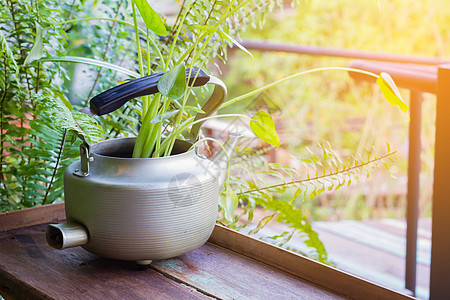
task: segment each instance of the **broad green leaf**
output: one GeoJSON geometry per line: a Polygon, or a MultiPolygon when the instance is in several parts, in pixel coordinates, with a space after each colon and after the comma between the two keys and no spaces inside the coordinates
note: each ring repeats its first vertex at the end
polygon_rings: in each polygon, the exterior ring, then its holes
{"type": "Polygon", "coordinates": [[[238,197],[234,191],[229,189],[225,191],[225,193],[219,199],[219,205],[223,208],[225,217],[228,221],[232,221],[234,211],[237,209],[239,201],[238,197]]]}
{"type": "Polygon", "coordinates": [[[166,36],[168,34],[167,33],[164,22],[157,12],[156,13],[149,4],[147,0],[134,0],[134,2],[140,13],[144,21],[147,28],[157,34],[162,36],[166,36]]]}
{"type": "Polygon", "coordinates": [[[274,122],[271,116],[267,112],[260,110],[253,116],[251,121],[250,126],[254,134],[262,140],[278,148],[280,145],[280,140],[276,130],[274,122]]]}
{"type": "Polygon", "coordinates": [[[152,123],[158,123],[162,121],[166,120],[175,115],[180,111],[178,110],[174,110],[165,113],[161,115],[158,115],[149,122],[152,123]]]}
{"type": "Polygon", "coordinates": [[[387,142],[386,141],[387,148],[387,152],[390,153],[391,151],[391,147],[389,143],[387,142]]]}
{"type": "Polygon", "coordinates": [[[408,107],[402,98],[398,89],[391,77],[388,73],[382,72],[379,76],[377,80],[377,83],[380,88],[381,91],[387,101],[391,104],[395,106],[397,106],[405,113],[407,112],[409,108],[408,107]]]}
{"type": "Polygon", "coordinates": [[[220,31],[219,33],[221,36],[223,38],[230,41],[231,42],[243,51],[249,55],[253,58],[253,55],[242,45],[236,40],[232,37],[223,31],[220,31]]]}
{"type": "Polygon", "coordinates": [[[186,75],[186,71],[184,63],[176,66],[172,69],[162,75],[158,82],[157,86],[160,93],[168,98],[176,100],[180,98],[184,95],[186,88],[187,84],[186,75]]]}
{"type": "Polygon", "coordinates": [[[141,77],[140,74],[116,65],[103,61],[88,58],[72,56],[65,56],[61,57],[46,57],[38,59],[37,61],[46,62],[46,61],[59,62],[67,62],[80,63],[106,68],[120,72],[121,72],[135,78],[137,78],[141,77]]]}
{"type": "Polygon", "coordinates": [[[43,43],[43,39],[42,30],[41,26],[37,23],[36,24],[36,34],[34,43],[32,48],[29,53],[24,62],[24,65],[30,64],[32,62],[39,59],[43,56],[43,48],[44,50],[43,43]]]}

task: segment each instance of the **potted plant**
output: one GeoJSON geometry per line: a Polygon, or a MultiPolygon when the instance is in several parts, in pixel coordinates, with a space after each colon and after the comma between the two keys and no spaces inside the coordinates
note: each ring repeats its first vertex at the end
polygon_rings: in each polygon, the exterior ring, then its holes
{"type": "MultiPolygon", "coordinates": [[[[222,105],[226,95],[226,86],[217,78],[201,71],[203,56],[212,50],[207,48],[208,44],[202,40],[211,40],[219,31],[221,36],[233,41],[220,27],[227,19],[244,6],[230,4],[223,15],[218,18],[216,27],[209,25],[192,27],[195,33],[191,48],[173,62],[171,58],[177,46],[181,25],[177,30],[167,57],[160,57],[160,61],[164,61],[162,71],[130,81],[102,93],[91,99],[89,111],[94,114],[101,115],[111,112],[137,96],[143,96],[141,113],[142,122],[137,138],[114,139],[90,146],[81,130],[72,127],[83,140],[80,150],[81,160],[65,170],[65,200],[68,223],[48,226],[47,237],[49,244],[59,249],[80,245],[92,252],[111,258],[133,260],[141,264],[148,264],[150,260],[176,256],[198,247],[208,240],[215,223],[219,196],[219,188],[224,185],[226,166],[230,151],[235,147],[235,137],[225,144],[213,163],[195,154],[194,147],[199,143],[198,136],[200,125],[222,105]],[[208,83],[215,85],[209,100],[201,107],[187,105],[192,87],[208,83]],[[190,53],[192,58],[185,63],[182,58],[190,53]],[[188,129],[188,136],[182,135],[188,129]]],[[[149,30],[157,34],[166,35],[164,22],[145,0],[132,2],[135,35],[145,30],[138,29],[136,8],[140,11],[147,27],[147,39],[152,40],[149,30]]],[[[252,129],[257,135],[276,146],[280,144],[272,120],[266,112],[260,111],[251,119],[252,129]]],[[[42,104],[43,111],[52,111],[56,114],[63,110],[55,109],[57,103],[46,102],[42,104]]],[[[140,73],[144,73],[144,65],[138,38],[136,38],[140,73]]],[[[147,58],[147,71],[152,72],[149,56],[147,58]]],[[[55,60],[50,57],[39,61],[55,60]]],[[[75,61],[75,58],[59,58],[75,61]]],[[[186,13],[191,8],[185,7],[186,13]]],[[[156,45],[154,39],[151,44],[156,45]]]]}

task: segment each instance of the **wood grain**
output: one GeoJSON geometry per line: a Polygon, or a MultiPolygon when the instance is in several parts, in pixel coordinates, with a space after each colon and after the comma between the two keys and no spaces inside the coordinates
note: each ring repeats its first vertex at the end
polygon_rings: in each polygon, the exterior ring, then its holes
{"type": "Polygon", "coordinates": [[[274,297],[284,299],[340,299],[348,297],[358,299],[411,299],[411,298],[309,259],[239,233],[217,224],[208,243],[196,250],[176,258],[154,262],[150,268],[144,271],[136,269],[134,263],[104,259],[88,252],[79,247],[59,251],[47,246],[45,239],[45,224],[31,226],[40,222],[51,222],[64,218],[64,208],[62,203],[4,214],[0,214],[0,294],[9,299],[159,299],[203,299],[208,298],[241,299],[262,299],[274,297]]]}
{"type": "Polygon", "coordinates": [[[61,251],[56,250],[48,246],[45,241],[45,224],[13,230],[0,234],[0,292],[5,298],[18,299],[206,299],[210,298],[191,287],[168,278],[153,269],[141,270],[136,269],[133,263],[103,259],[78,247],[61,251]]]}
{"type": "Polygon", "coordinates": [[[219,246],[207,243],[203,247],[176,258],[152,262],[152,268],[195,286],[208,293],[222,299],[319,299],[325,300],[330,299],[347,299],[347,297],[339,295],[325,288],[313,284],[309,282],[247,257],[233,252],[219,246]]]}
{"type": "Polygon", "coordinates": [[[300,255],[274,246],[259,240],[254,239],[220,225],[216,225],[213,233],[209,240],[210,242],[267,264],[278,269],[283,270],[293,275],[307,280],[322,287],[327,288],[337,293],[356,299],[415,299],[411,297],[383,287],[326,265],[322,264],[300,255]]]}
{"type": "Polygon", "coordinates": [[[64,203],[58,203],[56,204],[52,204],[41,206],[15,211],[3,213],[0,214],[0,232],[30,226],[46,223],[55,222],[65,220],[65,210],[64,203]]]}

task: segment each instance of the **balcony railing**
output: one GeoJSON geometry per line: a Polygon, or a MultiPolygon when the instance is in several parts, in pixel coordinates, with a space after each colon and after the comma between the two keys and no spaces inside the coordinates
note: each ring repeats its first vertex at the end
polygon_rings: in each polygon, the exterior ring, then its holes
{"type": "MultiPolygon", "coordinates": [[[[309,46],[274,44],[265,42],[243,41],[243,46],[250,50],[285,52],[305,55],[324,56],[357,59],[349,65],[352,67],[377,73],[386,72],[390,74],[398,86],[410,90],[410,111],[407,196],[406,221],[407,221],[405,271],[405,288],[415,294],[416,284],[416,269],[417,231],[419,211],[419,200],[421,153],[421,144],[422,92],[437,94],[436,123],[435,164],[434,174],[432,222],[432,248],[430,272],[430,299],[443,299],[450,294],[450,260],[448,256],[450,252],[450,217],[446,214],[450,213],[450,201],[446,201],[450,194],[450,185],[446,180],[446,170],[450,170],[450,62],[438,58],[406,56],[309,46]]],[[[350,73],[354,79],[374,81],[373,78],[356,73],[350,73]]]]}

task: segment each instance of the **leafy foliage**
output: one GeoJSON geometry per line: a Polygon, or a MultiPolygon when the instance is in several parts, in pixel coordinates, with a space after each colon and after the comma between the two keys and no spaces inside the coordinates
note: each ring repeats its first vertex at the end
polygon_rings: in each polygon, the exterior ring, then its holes
{"type": "Polygon", "coordinates": [[[55,99],[68,102],[64,97],[63,79],[68,75],[63,67],[50,63],[43,64],[34,62],[42,55],[59,56],[65,55],[66,33],[63,27],[57,25],[69,15],[71,9],[76,9],[75,4],[71,7],[55,1],[24,1],[2,0],[0,7],[0,36],[1,52],[0,97],[1,101],[0,114],[1,135],[0,140],[0,184],[1,190],[0,211],[29,207],[61,200],[62,190],[62,173],[65,166],[77,156],[76,148],[64,142],[71,134],[61,129],[54,128],[52,124],[54,120],[40,114],[37,108],[38,99],[55,99]]]}
{"type": "MultiPolygon", "coordinates": [[[[87,104],[92,95],[128,78],[115,72],[119,71],[131,77],[169,70],[162,94],[128,102],[125,108],[100,119],[100,125],[108,137],[136,135],[138,124],[143,122],[140,132],[153,143],[145,156],[170,154],[170,142],[167,149],[160,149],[159,138],[168,136],[176,126],[187,127],[193,122],[195,113],[201,112],[201,100],[207,92],[206,88],[196,92],[183,85],[181,93],[177,88],[185,67],[214,68],[221,72],[217,60],[227,61],[227,47],[233,45],[250,54],[238,41],[241,33],[248,28],[261,26],[267,13],[273,10],[276,4],[282,5],[282,1],[259,0],[255,1],[183,1],[173,24],[164,24],[146,1],[131,1],[131,8],[126,0],[73,1],[70,5],[49,0],[25,1],[1,0],[0,14],[1,20],[0,34],[2,74],[0,74],[1,124],[1,192],[0,211],[49,203],[62,199],[62,172],[78,155],[78,148],[73,142],[80,133],[94,142],[102,137],[98,130],[98,124],[76,111],[87,104]],[[89,63],[83,79],[90,86],[85,91],[73,81],[74,67],[60,62],[89,63]],[[137,28],[142,25],[136,20],[134,2],[143,19],[146,29],[137,28]],[[129,34],[130,24],[135,27],[135,39],[129,34]]],[[[240,169],[231,180],[220,201],[223,217],[221,221],[232,227],[240,228],[239,219],[247,214],[247,222],[251,221],[256,207],[262,207],[271,213],[261,219],[251,234],[256,234],[272,220],[288,224],[293,230],[270,238],[279,245],[286,244],[295,233],[306,237],[305,244],[314,250],[307,255],[327,263],[326,251],[301,209],[292,204],[297,197],[312,198],[326,190],[336,190],[356,179],[356,170],[365,169],[382,162],[391,155],[348,161],[345,165],[331,149],[323,147],[323,157],[314,156],[302,162],[314,175],[307,174],[305,180],[295,168],[268,163],[256,154],[264,153],[265,149],[256,151],[245,149],[238,158],[240,169]],[[288,201],[282,200],[279,195],[293,189],[293,197],[288,201]],[[239,205],[244,209],[239,216],[232,215],[239,205]],[[277,177],[282,183],[272,183],[277,177]]],[[[275,125],[265,112],[258,112],[252,120],[252,127],[265,141],[277,146],[281,143],[278,137],[274,140],[275,125]]]]}
{"type": "Polygon", "coordinates": [[[361,175],[368,177],[373,168],[386,168],[389,172],[389,164],[395,157],[395,152],[391,152],[389,145],[386,154],[380,156],[372,149],[365,149],[365,157],[357,156],[350,156],[346,159],[342,158],[329,146],[320,145],[322,154],[318,155],[310,151],[309,157],[299,159],[303,167],[299,170],[293,167],[276,163],[268,163],[266,159],[260,155],[261,150],[256,151],[251,148],[241,149],[234,162],[234,174],[229,183],[233,191],[238,191],[231,197],[228,191],[224,191],[221,201],[221,205],[224,217],[220,220],[227,225],[239,229],[245,227],[253,218],[255,211],[259,207],[268,212],[248,234],[256,234],[272,220],[286,224],[293,230],[284,232],[281,236],[270,236],[264,238],[281,246],[287,244],[294,234],[305,238],[305,245],[311,248],[310,252],[305,254],[324,263],[329,263],[325,248],[300,208],[294,205],[295,199],[309,200],[324,192],[333,192],[358,180],[361,175]],[[237,207],[238,202],[242,208],[241,212],[233,217],[232,216],[237,207]],[[281,199],[279,196],[289,194],[293,195],[288,199],[281,199]],[[247,220],[241,222],[241,218],[247,220]]]}
{"type": "Polygon", "coordinates": [[[42,118],[46,117],[50,120],[53,127],[54,128],[60,131],[68,131],[69,135],[82,136],[90,143],[94,143],[103,139],[100,128],[96,123],[93,118],[85,114],[75,110],[70,110],[60,99],[48,97],[41,94],[36,94],[34,100],[37,108],[36,113],[42,118]]]}
{"type": "MultiPolygon", "coordinates": [[[[166,37],[162,39],[155,36],[153,32],[164,35],[163,30],[159,31],[161,22],[155,13],[149,6],[138,1],[132,2],[134,28],[135,30],[139,68],[142,77],[157,71],[175,70],[172,79],[169,72],[163,81],[171,85],[170,89],[177,90],[176,97],[168,93],[167,87],[161,90],[163,95],[149,96],[142,99],[143,104],[142,108],[143,126],[138,135],[133,157],[154,157],[170,155],[175,139],[180,138],[179,128],[188,128],[195,121],[192,117],[192,110],[186,108],[191,89],[186,87],[185,80],[176,80],[176,75],[184,75],[179,70],[179,66],[188,66],[191,70],[195,67],[206,69],[209,62],[217,65],[214,61],[218,58],[226,61],[227,46],[234,44],[248,53],[232,36],[238,37],[240,31],[245,30],[250,23],[254,26],[262,23],[263,16],[274,8],[276,1],[248,1],[183,1],[173,25],[166,24],[169,29],[166,37]],[[147,30],[139,30],[136,15],[135,4],[143,19],[147,30]],[[172,116],[165,122],[151,122],[158,116],[172,116]],[[142,45],[137,32],[146,33],[146,45],[142,45]],[[173,115],[170,111],[177,111],[173,115]]],[[[200,99],[195,98],[196,104],[198,109],[200,99]]]]}

